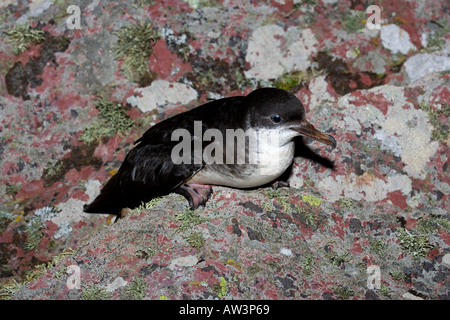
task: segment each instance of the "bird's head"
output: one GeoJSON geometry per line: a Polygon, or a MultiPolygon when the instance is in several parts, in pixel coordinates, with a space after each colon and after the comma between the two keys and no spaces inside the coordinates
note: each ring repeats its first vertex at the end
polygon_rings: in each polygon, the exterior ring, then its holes
{"type": "Polygon", "coordinates": [[[322,132],[316,129],[306,120],[304,107],[300,101],[292,94],[284,90],[275,88],[262,88],[254,91],[247,96],[243,102],[248,106],[245,117],[246,124],[248,128],[263,128],[269,131],[277,132],[280,136],[284,143],[290,142],[297,136],[305,136],[336,148],[336,140],[330,135],[322,132]]]}

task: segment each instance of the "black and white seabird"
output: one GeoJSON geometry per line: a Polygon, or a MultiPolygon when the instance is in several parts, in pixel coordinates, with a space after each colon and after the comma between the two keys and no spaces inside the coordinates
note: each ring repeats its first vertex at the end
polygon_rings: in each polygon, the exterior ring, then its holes
{"type": "Polygon", "coordinates": [[[292,93],[276,88],[262,88],[253,91],[249,95],[225,98],[213,101],[167,119],[155,125],[146,131],[126,157],[118,171],[107,183],[93,202],[83,207],[86,213],[106,213],[121,216],[122,209],[134,208],[156,197],[175,192],[184,196],[192,209],[205,204],[212,192],[211,184],[237,188],[252,188],[264,185],[274,181],[292,164],[294,156],[294,138],[300,136],[308,137],[325,144],[335,147],[337,143],[333,137],[314,128],[305,118],[305,110],[302,104],[292,93]]]}

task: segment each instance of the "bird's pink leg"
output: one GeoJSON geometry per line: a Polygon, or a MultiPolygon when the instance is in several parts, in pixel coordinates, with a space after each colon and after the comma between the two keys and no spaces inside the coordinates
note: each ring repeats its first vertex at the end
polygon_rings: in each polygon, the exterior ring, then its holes
{"type": "Polygon", "coordinates": [[[187,199],[192,210],[194,210],[201,205],[205,205],[212,193],[212,188],[210,185],[194,184],[183,184],[178,187],[173,191],[182,195],[187,199]]]}

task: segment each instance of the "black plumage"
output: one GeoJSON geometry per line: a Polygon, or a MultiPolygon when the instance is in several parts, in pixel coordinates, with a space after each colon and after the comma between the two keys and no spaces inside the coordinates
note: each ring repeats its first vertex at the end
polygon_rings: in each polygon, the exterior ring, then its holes
{"type": "MultiPolygon", "coordinates": [[[[165,120],[148,129],[136,143],[135,147],[127,154],[119,170],[108,182],[94,201],[84,207],[84,211],[90,213],[107,213],[120,216],[122,208],[134,208],[152,199],[172,192],[176,192],[186,197],[193,209],[206,202],[211,192],[211,187],[202,185],[217,184],[247,188],[246,182],[248,178],[248,187],[252,187],[265,179],[254,179],[255,171],[255,164],[207,164],[203,161],[196,163],[193,151],[189,163],[175,164],[172,160],[172,150],[180,141],[172,141],[172,132],[176,129],[185,129],[190,132],[192,146],[195,139],[200,139],[195,135],[194,121],[202,121],[202,134],[209,129],[218,129],[226,138],[225,129],[264,129],[269,132],[288,132],[289,147],[294,136],[304,135],[333,146],[337,144],[332,137],[313,128],[305,119],[305,111],[299,100],[293,95],[283,90],[272,88],[262,88],[254,91],[247,96],[231,97],[213,101],[165,120]],[[237,183],[240,178],[243,182],[237,183]]],[[[293,153],[286,163],[284,171],[293,160],[293,153]]],[[[211,141],[202,141],[202,149],[211,141]]]]}

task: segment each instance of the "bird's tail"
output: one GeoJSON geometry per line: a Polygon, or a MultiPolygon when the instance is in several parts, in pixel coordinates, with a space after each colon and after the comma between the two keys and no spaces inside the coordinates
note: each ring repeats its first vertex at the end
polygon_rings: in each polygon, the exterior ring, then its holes
{"type": "Polygon", "coordinates": [[[99,195],[89,204],[84,205],[83,211],[87,213],[101,213],[112,214],[120,216],[123,205],[123,196],[121,193],[119,181],[119,175],[117,174],[112,177],[102,189],[99,195]]]}

